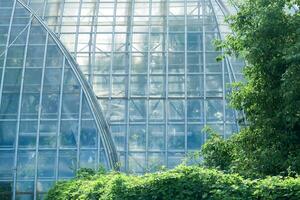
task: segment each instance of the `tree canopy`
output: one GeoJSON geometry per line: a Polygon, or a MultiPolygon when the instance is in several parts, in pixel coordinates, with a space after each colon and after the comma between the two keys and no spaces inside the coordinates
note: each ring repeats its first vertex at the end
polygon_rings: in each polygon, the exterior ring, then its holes
{"type": "MultiPolygon", "coordinates": [[[[225,147],[231,146],[228,158],[230,162],[225,168],[229,168],[234,171],[247,176],[259,176],[285,174],[292,172],[300,172],[300,12],[297,10],[300,5],[300,1],[292,0],[245,0],[238,4],[239,10],[237,14],[228,18],[229,22],[234,34],[227,37],[226,41],[222,45],[228,54],[244,57],[246,61],[246,66],[244,70],[245,82],[234,85],[234,90],[231,96],[231,103],[234,108],[244,111],[247,119],[248,127],[242,130],[241,133],[228,140],[225,147]]],[[[203,147],[206,149],[214,143],[212,142],[203,147]]]]}

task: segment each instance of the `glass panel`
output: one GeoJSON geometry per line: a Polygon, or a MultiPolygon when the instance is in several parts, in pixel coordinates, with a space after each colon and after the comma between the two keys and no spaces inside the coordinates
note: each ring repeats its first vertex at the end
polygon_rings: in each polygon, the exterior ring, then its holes
{"type": "Polygon", "coordinates": [[[130,150],[145,150],[146,142],[146,129],[145,125],[130,125],[129,142],[129,146],[130,150]]]}
{"type": "Polygon", "coordinates": [[[27,92],[34,92],[38,93],[40,92],[41,82],[42,73],[42,69],[36,69],[28,68],[25,70],[24,81],[24,91],[27,92]]]}
{"type": "MultiPolygon", "coordinates": [[[[7,67],[15,67],[21,68],[23,65],[24,54],[25,50],[25,46],[23,45],[14,45],[10,46],[7,52],[6,68],[7,67]]],[[[26,41],[26,40],[27,39],[23,40],[26,41]]],[[[21,35],[23,35],[22,33],[21,35]]]]}
{"type": "Polygon", "coordinates": [[[204,133],[202,133],[203,126],[201,125],[188,125],[187,138],[187,146],[189,150],[199,150],[201,149],[201,145],[204,143],[204,133]]]}
{"type": "Polygon", "coordinates": [[[37,129],[37,121],[21,121],[20,125],[19,142],[19,146],[22,147],[35,147],[36,143],[37,129]]]}
{"type": "Polygon", "coordinates": [[[207,117],[207,121],[210,122],[223,121],[223,101],[221,100],[207,100],[207,111],[206,115],[207,117]]]}
{"type": "Polygon", "coordinates": [[[217,62],[216,58],[222,54],[219,52],[213,52],[211,53],[207,52],[205,53],[206,59],[206,68],[207,72],[218,72],[218,73],[222,72],[222,62],[217,62]]]}
{"type": "Polygon", "coordinates": [[[184,73],[185,69],[185,54],[183,53],[169,53],[169,65],[168,67],[169,73],[184,73]]]}
{"type": "MultiPolygon", "coordinates": [[[[145,53],[133,53],[132,56],[132,65],[131,67],[132,73],[147,73],[148,65],[148,55],[145,53]]],[[[134,36],[136,35],[138,34],[134,34],[134,36]]],[[[146,48],[146,47],[147,46],[143,47],[146,48]]]]}
{"type": "Polygon", "coordinates": [[[187,36],[187,50],[190,51],[202,51],[203,49],[203,37],[202,33],[188,33],[187,36]]]}
{"type": "Polygon", "coordinates": [[[89,105],[85,96],[83,96],[82,103],[82,112],[81,110],[82,116],[81,115],[82,119],[91,119],[93,117],[91,111],[89,107],[89,105]]]}
{"type": "Polygon", "coordinates": [[[112,100],[111,103],[110,116],[110,120],[113,121],[124,121],[125,119],[125,101],[123,100],[112,100]]]}
{"type": "Polygon", "coordinates": [[[148,149],[151,150],[164,150],[165,146],[165,130],[164,125],[159,125],[155,124],[157,125],[149,125],[149,140],[148,149]]]}
{"type": "Polygon", "coordinates": [[[220,97],[222,96],[223,88],[223,84],[222,75],[207,75],[206,78],[206,82],[207,96],[216,96],[220,97]]]}
{"type": "Polygon", "coordinates": [[[17,177],[20,178],[34,178],[35,166],[35,158],[36,156],[34,151],[19,151],[18,154],[17,172],[17,177]]]}
{"type": "Polygon", "coordinates": [[[46,63],[46,67],[61,67],[63,64],[63,56],[61,52],[57,46],[55,45],[50,45],[52,42],[52,44],[55,42],[51,39],[49,39],[49,44],[47,47],[47,52],[46,63]]]}
{"type": "Polygon", "coordinates": [[[13,193],[12,195],[13,190],[13,186],[12,182],[5,181],[1,181],[0,184],[0,199],[3,199],[7,200],[12,199],[13,193]]]}
{"type": "MultiPolygon", "coordinates": [[[[12,179],[13,177],[14,158],[14,151],[6,151],[0,150],[0,164],[1,162],[0,169],[0,179],[12,179]]],[[[1,181],[0,184],[0,193],[2,192],[1,189],[1,181]]]]}
{"type": "Polygon", "coordinates": [[[60,139],[60,145],[63,147],[75,147],[77,146],[78,132],[78,121],[76,120],[72,120],[70,121],[63,121],[61,122],[60,139]]]}
{"type": "Polygon", "coordinates": [[[30,119],[38,118],[38,112],[39,106],[40,94],[38,93],[24,93],[22,97],[22,107],[21,114],[22,118],[32,118],[30,119]]]}
{"type": "Polygon", "coordinates": [[[95,148],[97,144],[97,129],[96,125],[94,121],[86,120],[82,120],[81,124],[80,141],[80,146],[83,147],[93,147],[95,148]]]}
{"type": "Polygon", "coordinates": [[[40,148],[46,147],[51,148],[57,147],[56,146],[57,140],[56,142],[57,134],[57,130],[58,122],[56,121],[41,121],[40,124],[40,129],[39,144],[40,148]]]}
{"type": "Polygon", "coordinates": [[[149,68],[151,74],[154,73],[160,73],[160,74],[165,72],[166,58],[166,54],[164,53],[150,53],[150,57],[149,68]]]}
{"type": "Polygon", "coordinates": [[[173,168],[182,163],[183,159],[185,158],[185,154],[183,153],[168,153],[168,166],[169,168],[173,168]]]}
{"type": "Polygon", "coordinates": [[[171,150],[184,150],[185,144],[185,135],[184,126],[183,124],[181,125],[169,125],[168,130],[168,149],[171,150]]]}
{"type": "Polygon", "coordinates": [[[203,72],[203,53],[201,52],[197,53],[188,53],[187,56],[187,69],[188,73],[199,73],[203,72]]]}
{"type": "Polygon", "coordinates": [[[188,112],[187,113],[188,121],[195,122],[203,122],[204,120],[204,109],[203,100],[188,100],[187,103],[187,108],[188,112]]]}
{"type": "Polygon", "coordinates": [[[66,177],[72,177],[75,175],[77,159],[76,156],[76,151],[70,150],[63,150],[65,151],[60,151],[59,160],[59,169],[58,176],[61,178],[66,177]]]}
{"type": "MultiPolygon", "coordinates": [[[[169,34],[169,51],[184,51],[185,43],[185,35],[183,34],[175,33],[177,34],[171,33],[173,34],[169,34]]],[[[179,26],[178,27],[179,29],[179,26]]]]}
{"type": "Polygon", "coordinates": [[[22,69],[6,69],[5,72],[3,87],[3,91],[6,92],[19,92],[20,86],[21,85],[22,69]]]}
{"type": "Polygon", "coordinates": [[[151,172],[155,172],[159,170],[164,166],[165,154],[166,153],[149,153],[148,156],[148,170],[151,172]]]}
{"type": "Polygon", "coordinates": [[[113,136],[114,140],[114,143],[117,149],[117,150],[122,151],[126,150],[125,149],[126,137],[125,139],[126,126],[124,125],[111,125],[111,132],[113,136]]]}
{"type": "Polygon", "coordinates": [[[169,100],[169,120],[172,121],[183,121],[185,117],[185,110],[184,101],[182,100],[169,100]]]}
{"type": "Polygon", "coordinates": [[[146,107],[146,101],[144,100],[130,100],[129,107],[129,113],[130,121],[146,121],[146,114],[147,116],[146,107]]]}
{"type": "Polygon", "coordinates": [[[165,116],[164,112],[165,114],[164,105],[164,101],[162,100],[149,100],[149,119],[150,121],[154,121],[163,122],[165,117],[164,114],[165,116]]]}
{"type": "Polygon", "coordinates": [[[14,122],[4,121],[0,121],[0,148],[7,147],[13,147],[15,143],[16,131],[16,122],[12,121],[14,122]]]}
{"type": "Polygon", "coordinates": [[[147,94],[147,76],[139,75],[132,75],[131,78],[131,96],[146,96],[147,94]]]}
{"type": "Polygon", "coordinates": [[[163,97],[165,94],[165,77],[163,76],[150,76],[150,96],[161,97],[163,97]]]}
{"type": "Polygon", "coordinates": [[[189,75],[187,79],[187,92],[188,96],[202,96],[204,95],[203,80],[203,75],[189,75]]]}
{"type": "Polygon", "coordinates": [[[41,68],[43,67],[44,59],[45,46],[43,45],[33,45],[32,43],[28,43],[31,44],[28,46],[27,53],[26,63],[26,67],[34,67],[41,68]]]}
{"type": "Polygon", "coordinates": [[[129,156],[129,172],[134,173],[143,173],[145,171],[145,167],[144,167],[146,162],[145,161],[145,154],[143,153],[130,153],[129,156]]]}
{"type": "Polygon", "coordinates": [[[112,85],[112,95],[118,97],[123,97],[125,96],[126,86],[126,77],[124,76],[113,76],[112,85]]]}
{"type": "Polygon", "coordinates": [[[80,167],[83,168],[89,168],[91,169],[98,170],[96,169],[100,166],[97,166],[96,158],[97,152],[93,150],[81,150],[80,155],[80,167]]]}
{"type": "Polygon", "coordinates": [[[170,74],[168,82],[169,86],[169,96],[184,96],[185,91],[185,87],[184,76],[177,75],[177,76],[172,75],[172,77],[170,74]]]}
{"type": "Polygon", "coordinates": [[[110,76],[94,76],[93,85],[93,89],[96,95],[100,97],[108,97],[110,93],[110,76]]]}
{"type": "Polygon", "coordinates": [[[41,178],[54,178],[55,176],[55,172],[56,168],[55,163],[56,165],[56,151],[46,150],[48,151],[41,151],[40,149],[38,156],[38,177],[41,178]]]}

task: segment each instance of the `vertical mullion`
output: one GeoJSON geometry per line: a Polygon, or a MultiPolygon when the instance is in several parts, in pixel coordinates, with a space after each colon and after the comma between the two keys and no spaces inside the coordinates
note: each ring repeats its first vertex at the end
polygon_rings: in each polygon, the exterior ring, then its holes
{"type": "MultiPolygon", "coordinates": [[[[89,81],[92,88],[93,88],[94,71],[94,67],[96,64],[96,49],[97,35],[97,31],[98,25],[97,27],[99,16],[99,6],[100,2],[98,1],[96,1],[95,4],[95,6],[93,22],[92,26],[94,27],[93,32],[94,37],[93,40],[93,44],[92,61],[92,66],[89,66],[89,75],[90,79],[89,81]]],[[[97,145],[96,162],[96,166],[99,167],[101,142],[102,141],[100,136],[98,136],[102,133],[98,133],[97,136],[97,145]]],[[[97,131],[101,131],[100,129],[97,131]]]]}
{"type": "Polygon", "coordinates": [[[168,165],[168,135],[169,129],[168,131],[169,116],[168,118],[169,109],[168,105],[169,101],[168,96],[168,77],[169,69],[168,71],[169,65],[169,1],[171,0],[166,0],[164,8],[166,15],[166,23],[164,27],[164,34],[166,34],[165,40],[163,41],[165,45],[165,49],[162,51],[165,51],[166,58],[165,65],[165,107],[165,130],[165,161],[167,167],[168,165]]]}
{"type": "MultiPolygon", "coordinates": [[[[113,80],[113,75],[112,77],[113,71],[114,60],[115,42],[115,34],[116,24],[117,6],[117,0],[114,0],[114,4],[113,19],[112,36],[111,55],[110,53],[111,58],[110,60],[109,77],[109,87],[108,100],[107,104],[108,108],[107,112],[110,113],[111,113],[112,105],[112,94],[113,84],[112,86],[113,80]]],[[[109,119],[106,119],[110,121],[111,120],[109,116],[109,119]]],[[[112,130],[111,127],[110,125],[110,130],[112,130]]],[[[113,134],[112,137],[114,136],[113,134]]],[[[112,134],[112,131],[111,132],[112,134]]]]}
{"type": "Polygon", "coordinates": [[[61,80],[59,102],[58,119],[57,135],[56,138],[56,162],[55,179],[56,183],[58,179],[59,167],[59,162],[60,144],[60,134],[61,128],[62,110],[62,103],[63,93],[64,83],[64,79],[65,63],[67,62],[65,56],[63,59],[63,64],[61,72],[61,80]]]}
{"type": "Polygon", "coordinates": [[[81,87],[80,92],[80,96],[79,111],[78,122],[77,143],[77,156],[76,169],[78,170],[80,166],[80,142],[81,132],[82,116],[82,110],[83,94],[83,90],[81,87]]]}
{"type": "Polygon", "coordinates": [[[187,125],[187,106],[188,102],[187,97],[187,90],[188,86],[187,85],[187,13],[187,0],[185,0],[184,3],[184,26],[185,24],[184,30],[185,34],[184,38],[185,42],[184,47],[184,65],[185,83],[185,87],[184,85],[185,91],[184,90],[185,94],[184,104],[185,112],[185,116],[184,120],[185,120],[184,126],[185,146],[185,153],[186,155],[188,150],[187,143],[187,136],[188,132],[187,125]]]}
{"type": "MultiPolygon", "coordinates": [[[[22,71],[21,80],[20,93],[18,105],[18,112],[17,123],[16,140],[15,144],[16,150],[15,148],[14,165],[15,170],[14,173],[14,189],[13,198],[17,197],[16,196],[16,191],[17,173],[17,168],[19,145],[19,133],[20,129],[21,113],[22,102],[23,94],[24,83],[25,69],[27,53],[29,37],[30,30],[33,16],[30,14],[28,30],[27,31],[25,47],[23,58],[22,71]]],[[[36,155],[35,156],[36,158],[36,155]]]]}
{"type": "MultiPolygon", "coordinates": [[[[205,8],[206,4],[206,0],[201,0],[202,6],[202,38],[203,36],[202,41],[203,49],[202,53],[203,59],[203,92],[204,90],[203,102],[204,126],[208,125],[207,124],[207,107],[208,105],[206,91],[207,93],[206,82],[206,46],[206,37],[205,30],[206,32],[205,21],[206,10],[205,8]]],[[[204,137],[204,141],[206,141],[207,135],[207,133],[204,133],[205,139],[204,137]]]]}
{"type": "MultiPolygon", "coordinates": [[[[116,35],[115,37],[116,22],[117,6],[117,0],[114,0],[114,11],[112,33],[112,38],[111,55],[110,70],[109,75],[110,75],[109,79],[110,83],[109,94],[109,101],[111,102],[112,98],[112,81],[113,77],[112,75],[113,71],[114,59],[115,43],[115,39],[116,35]]],[[[109,111],[111,107],[111,103],[110,102],[109,104],[109,111]]]]}
{"type": "Polygon", "coordinates": [[[128,68],[127,75],[128,73],[127,85],[125,97],[126,101],[126,107],[127,105],[126,112],[127,116],[126,117],[127,124],[126,125],[126,150],[126,162],[125,167],[127,172],[129,168],[129,135],[130,129],[129,122],[130,124],[129,115],[130,95],[130,86],[131,72],[132,52],[132,42],[133,26],[134,10],[134,6],[135,0],[133,0],[130,2],[129,9],[130,9],[129,16],[130,20],[128,20],[127,28],[126,47],[126,53],[128,56],[128,68]]]}
{"type": "Polygon", "coordinates": [[[150,81],[150,45],[151,41],[150,41],[152,17],[152,0],[149,0],[148,7],[149,5],[149,11],[148,30],[148,41],[147,56],[147,79],[146,102],[146,148],[145,146],[146,152],[145,158],[146,160],[146,168],[149,169],[148,156],[149,136],[149,117],[150,109],[149,105],[150,105],[149,101],[150,81]]]}
{"type": "Polygon", "coordinates": [[[35,181],[34,188],[35,186],[34,195],[34,200],[38,199],[37,198],[37,189],[38,171],[38,162],[39,146],[40,128],[41,119],[42,105],[43,88],[44,84],[45,72],[46,59],[46,55],[48,40],[48,35],[47,33],[46,38],[44,52],[43,63],[42,70],[41,85],[39,102],[38,113],[38,122],[37,131],[36,144],[36,148],[35,155],[36,153],[35,171],[35,181]]]}

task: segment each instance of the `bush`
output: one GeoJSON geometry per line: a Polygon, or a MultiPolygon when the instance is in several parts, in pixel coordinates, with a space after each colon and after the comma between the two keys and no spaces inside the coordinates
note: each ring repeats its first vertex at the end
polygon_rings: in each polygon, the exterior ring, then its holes
{"type": "Polygon", "coordinates": [[[233,160],[233,151],[234,147],[232,142],[231,141],[233,140],[225,140],[219,135],[215,133],[214,132],[203,146],[202,145],[201,151],[201,155],[203,158],[203,165],[210,168],[215,168],[224,171],[229,171],[233,160]]]}
{"type": "Polygon", "coordinates": [[[195,167],[179,166],[176,169],[158,173],[148,174],[141,176],[127,175],[120,173],[113,172],[106,174],[97,174],[88,178],[76,178],[67,182],[60,182],[49,191],[46,199],[50,200],[81,199],[119,200],[179,200],[183,199],[188,200],[202,199],[217,200],[246,200],[267,199],[271,200],[276,199],[300,199],[300,177],[293,178],[271,177],[265,179],[257,180],[243,179],[240,175],[234,174],[228,174],[212,169],[207,169],[200,167],[195,167]]]}

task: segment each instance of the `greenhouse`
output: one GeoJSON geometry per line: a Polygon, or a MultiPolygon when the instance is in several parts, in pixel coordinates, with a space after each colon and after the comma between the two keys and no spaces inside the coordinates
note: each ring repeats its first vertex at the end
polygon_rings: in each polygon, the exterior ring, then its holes
{"type": "Polygon", "coordinates": [[[208,138],[203,128],[209,126],[226,138],[240,130],[239,122],[244,120],[243,114],[228,107],[228,94],[232,91],[228,85],[242,79],[243,60],[227,57],[220,61],[216,61],[224,53],[214,47],[214,40],[223,40],[230,31],[224,20],[227,15],[236,12],[235,7],[226,0],[58,0],[0,0],[0,164],[0,198],[25,199],[41,199],[51,186],[58,180],[71,179],[79,168],[88,168],[97,169],[101,166],[107,169],[114,169],[129,173],[140,174],[156,171],[163,166],[173,168],[182,162],[187,154],[199,150],[208,138]]]}

